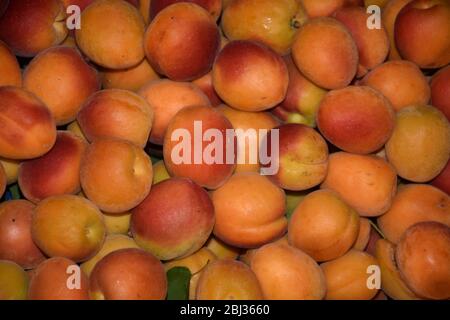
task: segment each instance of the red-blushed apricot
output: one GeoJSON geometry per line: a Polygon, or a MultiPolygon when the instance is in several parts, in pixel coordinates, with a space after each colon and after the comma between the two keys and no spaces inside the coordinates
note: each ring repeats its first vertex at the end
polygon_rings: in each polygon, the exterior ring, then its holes
{"type": "Polygon", "coordinates": [[[289,222],[288,237],[291,245],[303,251],[317,261],[326,261],[335,259],[343,255],[351,249],[358,236],[359,226],[359,216],[357,212],[346,204],[335,192],[328,190],[318,190],[307,195],[305,198],[294,211],[289,222]]]}
{"type": "Polygon", "coordinates": [[[6,176],[6,184],[9,185],[14,183],[17,182],[20,163],[20,161],[18,160],[13,160],[4,158],[0,158],[0,163],[3,168],[4,172],[6,176]]]}
{"type": "Polygon", "coordinates": [[[90,60],[103,67],[113,69],[120,69],[129,68],[138,64],[142,61],[144,57],[143,38],[145,26],[143,18],[136,7],[122,0],[97,0],[87,7],[81,14],[81,28],[77,29],[75,34],[78,47],[90,60]]]}
{"type": "Polygon", "coordinates": [[[151,254],[140,249],[130,248],[115,251],[108,254],[97,263],[92,272],[90,278],[90,295],[92,299],[101,300],[161,300],[165,298],[167,291],[167,281],[165,272],[162,263],[151,254]]]}
{"type": "Polygon", "coordinates": [[[163,144],[164,136],[166,132],[168,124],[178,111],[186,107],[195,106],[210,106],[210,103],[207,97],[197,86],[187,82],[178,82],[165,79],[152,81],[142,87],[138,93],[145,99],[152,109],[154,113],[154,119],[149,141],[156,144],[163,144]]]}
{"type": "Polygon", "coordinates": [[[364,76],[369,70],[384,62],[389,52],[389,41],[387,33],[384,26],[382,24],[380,28],[368,29],[368,21],[371,13],[366,12],[366,8],[357,6],[348,6],[339,9],[333,13],[333,17],[335,18],[346,26],[350,32],[355,42],[358,49],[359,62],[357,76],[360,77],[364,76]]]}
{"type": "Polygon", "coordinates": [[[69,195],[61,195],[47,198],[39,203],[35,208],[31,227],[32,237],[37,246],[47,255],[51,257],[65,257],[78,262],[86,260],[96,254],[100,249],[104,241],[105,233],[105,228],[102,215],[96,206],[88,200],[79,196],[69,195]]]}
{"type": "MultiPolygon", "coordinates": [[[[279,138],[278,143],[279,155],[273,154],[274,150],[270,150],[271,157],[276,156],[277,158],[265,166],[272,166],[274,161],[278,162],[279,167],[277,172],[268,176],[272,181],[280,187],[284,189],[297,191],[311,188],[321,183],[324,179],[327,173],[328,155],[328,148],[326,143],[320,134],[313,129],[303,124],[285,124],[276,128],[278,131],[279,138]]],[[[269,132],[267,138],[268,139],[262,143],[272,146],[273,132],[269,132]]]]}
{"type": "Polygon", "coordinates": [[[327,93],[321,103],[318,111],[317,120],[318,128],[326,139],[342,150],[353,153],[366,154],[377,151],[383,146],[390,137],[393,131],[395,123],[395,114],[391,105],[387,99],[377,91],[369,87],[363,86],[349,86],[342,89],[333,90],[327,93]]]}
{"type": "Polygon", "coordinates": [[[419,222],[426,221],[435,221],[450,226],[450,197],[442,191],[432,186],[423,184],[410,184],[401,186],[393,200],[391,208],[383,215],[378,218],[377,223],[380,228],[387,239],[394,243],[398,243],[404,232],[411,226],[419,222]]]}
{"type": "Polygon", "coordinates": [[[26,57],[31,57],[52,46],[57,45],[65,39],[68,33],[65,22],[66,14],[62,3],[58,0],[14,0],[9,2],[5,12],[0,18],[0,37],[12,50],[16,55],[26,57]]]}
{"type": "Polygon", "coordinates": [[[87,276],[81,271],[79,266],[75,262],[63,257],[55,257],[43,261],[34,271],[29,284],[28,297],[29,300],[89,300],[89,281],[87,276]]]}
{"type": "Polygon", "coordinates": [[[233,1],[224,11],[221,20],[222,29],[227,38],[231,40],[253,40],[263,43],[281,55],[288,53],[293,42],[299,25],[307,19],[306,13],[299,1],[295,0],[281,0],[277,1],[265,0],[243,0],[239,1],[233,1]]]}
{"type": "Polygon", "coordinates": [[[148,196],[132,211],[131,226],[131,231],[137,244],[154,255],[161,260],[169,260],[188,256],[202,247],[210,235],[214,225],[214,208],[207,192],[189,179],[179,178],[172,178],[154,185],[148,196]]]}
{"type": "Polygon", "coordinates": [[[120,213],[131,209],[138,205],[148,194],[150,190],[152,182],[152,166],[150,157],[140,148],[130,142],[123,140],[108,138],[110,139],[98,139],[88,146],[82,162],[80,173],[80,179],[82,188],[88,199],[95,203],[101,210],[111,213],[120,213]]]}
{"type": "Polygon", "coordinates": [[[17,264],[11,261],[5,260],[0,260],[0,300],[26,300],[27,296],[28,286],[29,282],[29,278],[26,272],[17,264]]]}
{"type": "Polygon", "coordinates": [[[15,56],[4,42],[0,41],[0,70],[2,70],[0,77],[0,86],[16,86],[20,87],[22,84],[22,75],[20,67],[18,62],[15,56]]]}
{"type": "Polygon", "coordinates": [[[231,259],[235,260],[239,255],[242,251],[240,249],[229,245],[225,243],[219,239],[213,236],[207,241],[207,242],[205,246],[207,248],[212,252],[214,253],[217,258],[222,259],[231,259]]]}
{"type": "Polygon", "coordinates": [[[252,172],[246,173],[236,173],[222,186],[212,193],[212,200],[214,205],[216,221],[214,228],[214,235],[226,243],[236,247],[247,248],[255,248],[270,242],[278,238],[286,232],[287,226],[287,221],[284,214],[285,210],[285,195],[283,190],[271,182],[267,177],[252,172]]]}
{"type": "Polygon", "coordinates": [[[44,155],[35,159],[25,161],[20,164],[18,180],[20,188],[25,198],[36,203],[50,196],[68,194],[76,194],[81,190],[79,172],[80,172],[81,160],[87,147],[87,143],[73,133],[65,131],[58,131],[56,142],[52,149],[44,155]]]}
{"type": "Polygon", "coordinates": [[[413,0],[389,0],[383,8],[381,18],[388,35],[390,44],[389,56],[389,60],[401,60],[400,55],[396,47],[394,30],[395,26],[395,21],[400,10],[407,4],[413,0]]]}
{"type": "Polygon", "coordinates": [[[328,89],[336,89],[345,87],[350,83],[356,74],[358,63],[358,49],[350,33],[342,23],[332,18],[316,18],[308,20],[299,30],[296,38],[292,46],[292,56],[295,63],[301,72],[318,86],[328,89]]]}
{"type": "Polygon", "coordinates": [[[104,213],[103,216],[106,229],[106,233],[109,235],[120,234],[127,235],[129,231],[130,225],[131,216],[131,212],[126,212],[117,214],[104,213]]]}
{"type": "Polygon", "coordinates": [[[45,259],[44,255],[35,244],[32,239],[31,230],[32,217],[33,217],[34,204],[26,200],[13,200],[0,203],[0,260],[8,260],[13,261],[18,264],[23,268],[28,269],[34,268],[45,259]]]}
{"type": "Polygon", "coordinates": [[[220,35],[219,30],[214,20],[208,12],[203,8],[196,4],[183,2],[179,2],[171,5],[162,10],[151,22],[144,36],[144,46],[146,55],[155,71],[162,74],[175,81],[189,81],[200,77],[209,72],[211,68],[220,45],[220,35]]]}
{"type": "Polygon", "coordinates": [[[88,276],[90,276],[96,264],[104,257],[108,254],[114,251],[127,248],[139,248],[133,239],[125,235],[107,235],[105,240],[100,250],[92,257],[88,260],[84,262],[80,265],[82,271],[88,276]]]}
{"type": "Polygon", "coordinates": [[[251,261],[251,268],[256,275],[262,289],[264,298],[271,300],[319,300],[324,298],[326,291],[326,285],[324,275],[321,269],[313,259],[302,251],[285,244],[272,243],[257,249],[251,261]]]}
{"type": "Polygon", "coordinates": [[[150,7],[150,19],[154,19],[159,12],[168,6],[175,3],[182,2],[190,2],[198,5],[202,7],[209,12],[212,17],[217,20],[221,14],[222,10],[222,0],[183,0],[185,1],[179,0],[151,0],[150,7]]]}
{"type": "Polygon", "coordinates": [[[450,227],[437,222],[429,222],[420,222],[407,229],[396,248],[395,255],[397,264],[402,277],[410,289],[420,297],[431,299],[449,299],[450,295],[450,227]]]}
{"type": "Polygon", "coordinates": [[[199,78],[192,81],[192,83],[198,87],[208,98],[212,106],[218,106],[223,103],[219,96],[217,94],[214,88],[212,80],[212,72],[210,72],[199,78]]]}
{"type": "Polygon", "coordinates": [[[235,168],[235,158],[233,153],[231,157],[233,161],[228,161],[231,156],[227,154],[230,146],[234,148],[236,139],[233,137],[230,139],[225,131],[233,129],[232,125],[221,112],[209,106],[198,106],[194,107],[186,107],[179,111],[172,119],[169,124],[165,135],[163,148],[164,162],[168,171],[172,176],[189,178],[201,186],[210,189],[215,189],[221,186],[231,175],[235,168]],[[210,142],[202,138],[209,131],[214,139],[210,138],[210,142]]]}
{"type": "Polygon", "coordinates": [[[372,230],[371,224],[369,219],[361,217],[359,220],[359,232],[355,242],[354,243],[352,248],[358,250],[364,251],[368,245],[370,238],[370,237],[372,230]]]}
{"type": "Polygon", "coordinates": [[[449,195],[450,195],[450,159],[444,169],[440,172],[438,176],[431,181],[431,184],[436,187],[440,189],[449,195]]]}
{"type": "Polygon", "coordinates": [[[448,66],[443,68],[433,75],[430,85],[431,87],[431,104],[443,112],[446,117],[450,122],[450,66],[448,66]]]}
{"type": "Polygon", "coordinates": [[[85,102],[77,116],[77,120],[84,134],[89,141],[93,141],[104,138],[112,138],[123,139],[143,148],[147,143],[152,126],[153,118],[153,109],[148,105],[147,101],[137,94],[127,90],[117,89],[106,89],[95,93],[85,102]]]}
{"type": "Polygon", "coordinates": [[[116,70],[112,69],[102,69],[100,75],[101,73],[102,87],[105,89],[120,89],[133,91],[137,91],[144,85],[148,82],[154,80],[159,79],[159,76],[153,69],[150,65],[147,59],[143,59],[141,63],[135,66],[125,69],[120,69],[116,70]]]}
{"type": "Polygon", "coordinates": [[[450,3],[446,0],[413,0],[401,9],[397,16],[394,29],[396,46],[400,54],[403,59],[412,61],[422,68],[435,68],[447,65],[450,61],[450,3]]]}
{"type": "Polygon", "coordinates": [[[338,193],[343,199],[348,204],[356,210],[360,215],[369,217],[378,216],[386,212],[390,207],[397,188],[397,178],[396,173],[390,164],[383,159],[376,156],[366,155],[359,155],[342,152],[330,154],[328,168],[328,173],[324,181],[321,186],[322,189],[331,189],[338,193]]]}
{"type": "Polygon", "coordinates": [[[100,88],[100,82],[96,70],[87,64],[76,49],[63,46],[59,46],[50,48],[42,52],[33,59],[28,65],[24,73],[24,88],[35,94],[39,98],[46,104],[52,113],[57,125],[61,125],[66,124],[74,120],[84,101],[92,94],[100,88]]]}
{"type": "Polygon", "coordinates": [[[346,0],[323,0],[319,1],[315,0],[300,0],[300,2],[303,6],[309,18],[324,17],[329,16],[338,9],[342,7],[346,4],[346,0]]]}
{"type": "Polygon", "coordinates": [[[368,285],[372,283],[369,278],[372,274],[372,268],[379,268],[376,258],[364,252],[352,249],[344,255],[334,260],[323,263],[321,267],[325,276],[327,290],[325,300],[370,300],[378,293],[378,289],[368,285]]]}
{"type": "Polygon", "coordinates": [[[237,140],[237,160],[235,172],[259,172],[260,168],[260,161],[259,156],[261,148],[265,135],[260,135],[264,129],[268,131],[274,128],[278,125],[278,121],[268,112],[250,112],[238,110],[221,104],[218,108],[230,122],[235,130],[243,130],[243,132],[249,132],[249,135],[245,137],[245,140],[237,140]],[[255,135],[253,136],[250,131],[247,130],[254,130],[255,135]],[[243,157],[239,159],[240,156],[243,157]]]}
{"type": "Polygon", "coordinates": [[[5,86],[0,88],[0,127],[2,127],[0,134],[0,156],[11,159],[27,159],[39,157],[49,151],[55,143],[56,137],[56,128],[54,120],[48,108],[38,99],[32,93],[17,87],[5,86]]]}
{"type": "Polygon", "coordinates": [[[426,182],[431,180],[437,176],[443,169],[447,163],[450,157],[450,126],[449,122],[443,114],[437,109],[431,106],[416,105],[404,108],[396,113],[396,124],[392,135],[385,145],[386,154],[388,160],[396,170],[398,175],[403,178],[415,182],[426,182]]]}
{"type": "MultiPolygon", "coordinates": [[[[319,106],[327,91],[319,87],[305,77],[298,69],[292,59],[291,55],[284,56],[284,60],[288,68],[289,76],[289,84],[285,98],[279,106],[284,110],[296,114],[299,119],[295,123],[301,123],[306,124],[312,127],[316,127],[316,117],[319,106]]],[[[291,119],[287,118],[285,119],[289,121],[291,119]]]]}
{"type": "Polygon", "coordinates": [[[376,243],[375,253],[374,254],[378,262],[380,268],[381,278],[381,289],[391,298],[397,300],[408,300],[419,299],[408,287],[402,279],[395,261],[395,245],[384,239],[379,239],[376,243]]]}
{"type": "Polygon", "coordinates": [[[223,260],[216,260],[206,266],[199,279],[196,291],[196,300],[259,300],[263,298],[261,287],[255,274],[247,265],[242,262],[228,259],[223,260]]]}
{"type": "Polygon", "coordinates": [[[245,111],[262,111],[273,107],[280,103],[285,97],[287,90],[289,79],[288,71],[285,63],[281,57],[271,49],[260,43],[252,41],[230,41],[220,52],[215,61],[212,72],[213,82],[214,88],[221,99],[229,106],[245,111]]]}
{"type": "Polygon", "coordinates": [[[417,104],[420,105],[427,104],[430,99],[430,87],[426,78],[418,67],[412,62],[405,60],[394,60],[381,64],[370,72],[361,80],[360,84],[371,87],[383,94],[391,103],[392,107],[397,111],[408,106],[417,104]]]}

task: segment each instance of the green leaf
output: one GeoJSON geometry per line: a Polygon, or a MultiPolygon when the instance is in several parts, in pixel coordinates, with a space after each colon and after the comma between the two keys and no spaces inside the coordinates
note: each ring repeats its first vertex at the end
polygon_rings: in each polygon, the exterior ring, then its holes
{"type": "Polygon", "coordinates": [[[13,200],[21,199],[21,193],[18,184],[14,184],[9,188],[9,192],[10,191],[12,196],[12,200],[13,200]]]}
{"type": "Polygon", "coordinates": [[[168,289],[167,300],[188,300],[189,296],[189,286],[191,277],[191,273],[189,269],[185,267],[175,267],[170,269],[167,273],[168,285],[168,289]]]}

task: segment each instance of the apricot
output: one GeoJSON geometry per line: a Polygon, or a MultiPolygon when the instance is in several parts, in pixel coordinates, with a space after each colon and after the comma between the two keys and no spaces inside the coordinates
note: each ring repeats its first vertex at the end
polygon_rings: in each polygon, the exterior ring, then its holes
{"type": "Polygon", "coordinates": [[[214,88],[213,84],[212,75],[212,71],[210,71],[210,72],[199,78],[192,81],[192,83],[198,87],[208,98],[212,106],[216,107],[223,103],[219,96],[217,94],[214,88]]]}
{"type": "Polygon", "coordinates": [[[435,68],[447,65],[450,61],[450,4],[445,0],[413,0],[403,7],[398,14],[395,21],[394,32],[396,46],[402,58],[414,62],[421,68],[435,68]]]}
{"type": "Polygon", "coordinates": [[[274,128],[278,125],[278,121],[268,112],[250,112],[238,110],[224,105],[222,105],[217,108],[230,122],[235,130],[243,130],[243,132],[250,132],[248,136],[245,137],[245,142],[241,139],[237,141],[237,162],[235,172],[259,172],[260,168],[260,161],[259,156],[262,142],[264,144],[265,137],[260,130],[269,130],[274,128]],[[250,131],[246,130],[254,130],[255,135],[252,135],[250,131]]]}
{"type": "Polygon", "coordinates": [[[394,34],[395,26],[395,22],[398,14],[403,7],[407,4],[413,0],[389,0],[385,5],[382,10],[382,14],[381,16],[383,24],[388,35],[390,45],[389,56],[389,60],[400,60],[402,59],[397,49],[395,41],[395,32],[394,34]]]}
{"type": "Polygon", "coordinates": [[[239,1],[234,1],[228,6],[224,10],[221,20],[222,28],[227,38],[231,40],[253,40],[258,41],[266,45],[281,55],[288,53],[293,42],[299,26],[307,19],[306,13],[299,1],[293,0],[281,0],[276,2],[269,0],[243,0],[239,1]]]}
{"type": "Polygon", "coordinates": [[[202,7],[209,12],[212,17],[217,21],[222,11],[222,0],[183,0],[185,1],[179,0],[151,0],[150,9],[150,19],[154,19],[159,12],[163,9],[172,4],[180,2],[190,2],[198,5],[202,7]]]}
{"type": "Polygon", "coordinates": [[[121,249],[130,248],[139,248],[133,239],[125,235],[119,235],[110,235],[106,236],[105,240],[100,250],[92,257],[86,261],[81,264],[81,269],[87,276],[91,275],[92,271],[98,262],[104,257],[110,253],[121,249]]]}
{"type": "Polygon", "coordinates": [[[396,170],[398,175],[403,178],[415,182],[424,182],[432,180],[442,171],[450,157],[450,126],[448,121],[442,113],[434,107],[417,105],[408,107],[397,112],[396,123],[393,134],[387,142],[385,147],[388,160],[396,170]]]}
{"type": "Polygon", "coordinates": [[[371,224],[369,219],[361,217],[359,220],[359,232],[355,242],[354,243],[352,248],[358,250],[364,251],[368,245],[370,238],[372,230],[371,224]]]}
{"type": "Polygon", "coordinates": [[[294,211],[289,222],[288,237],[291,245],[303,251],[317,261],[326,261],[335,259],[343,255],[351,248],[357,239],[359,228],[359,216],[357,212],[346,204],[337,194],[332,191],[326,190],[318,190],[307,195],[305,198],[294,211]]]}
{"type": "Polygon", "coordinates": [[[103,67],[113,69],[123,69],[135,66],[141,62],[144,57],[143,38],[145,26],[143,18],[137,8],[127,2],[120,0],[97,0],[87,7],[81,14],[81,28],[76,30],[75,34],[78,47],[90,60],[103,67]]]}
{"type": "Polygon", "coordinates": [[[430,87],[427,80],[421,71],[414,63],[404,60],[389,61],[380,65],[367,74],[359,84],[371,87],[383,94],[390,102],[396,112],[411,105],[420,105],[427,104],[430,99],[430,87]]]}
{"type": "Polygon", "coordinates": [[[433,75],[430,85],[431,87],[431,104],[443,112],[446,117],[450,122],[450,66],[448,66],[443,68],[433,75]]]}
{"type": "Polygon", "coordinates": [[[440,189],[449,195],[450,195],[450,159],[447,163],[447,164],[443,170],[439,173],[439,175],[434,178],[431,182],[432,185],[440,189]]]}
{"type": "Polygon", "coordinates": [[[22,75],[20,67],[18,62],[15,56],[4,42],[0,41],[0,68],[2,72],[0,76],[0,86],[15,86],[20,87],[22,84],[22,75]]]}
{"type": "Polygon", "coordinates": [[[82,188],[88,199],[95,203],[101,210],[112,213],[119,213],[124,212],[133,208],[141,202],[147,196],[150,191],[152,180],[152,166],[150,157],[141,149],[137,146],[128,141],[108,138],[110,139],[98,139],[88,146],[82,162],[80,173],[80,179],[82,188]]]}
{"type": "Polygon", "coordinates": [[[150,82],[141,88],[138,93],[145,99],[153,111],[154,113],[154,119],[150,136],[149,141],[159,145],[163,144],[164,136],[166,132],[168,124],[178,111],[186,107],[195,106],[209,106],[211,105],[207,97],[197,86],[187,82],[177,82],[166,79],[163,79],[150,82]]]}
{"type": "Polygon", "coordinates": [[[75,262],[63,257],[55,257],[46,260],[40,264],[34,272],[29,284],[28,299],[33,300],[89,300],[89,282],[88,278],[75,262]],[[80,280],[74,281],[74,277],[80,280]],[[67,285],[73,283],[73,287],[67,285]]]}
{"type": "Polygon", "coordinates": [[[227,146],[235,146],[236,139],[227,137],[226,131],[232,129],[231,123],[217,110],[207,106],[198,106],[194,107],[186,107],[181,110],[174,116],[170,122],[166,132],[163,148],[164,162],[168,171],[171,176],[188,178],[203,187],[210,189],[216,189],[226,182],[233,172],[235,168],[235,161],[228,161],[232,154],[227,155],[227,146]],[[214,142],[209,142],[203,139],[203,137],[208,131],[214,133],[214,142]]]}
{"type": "Polygon", "coordinates": [[[296,38],[292,46],[292,56],[296,65],[305,76],[317,85],[326,89],[336,89],[345,87],[350,83],[356,74],[358,63],[358,49],[352,36],[346,27],[340,22],[332,18],[324,17],[326,18],[316,18],[308,20],[299,30],[296,38]]]}
{"type": "Polygon", "coordinates": [[[326,262],[321,265],[326,281],[327,290],[325,300],[370,300],[378,293],[378,289],[369,286],[371,273],[371,268],[378,267],[378,262],[374,257],[364,252],[352,249],[344,255],[334,260],[326,262]]]}
{"type": "Polygon", "coordinates": [[[338,9],[342,7],[346,4],[346,0],[323,0],[319,1],[311,0],[300,0],[300,2],[303,6],[309,18],[324,17],[329,16],[338,9]]]}
{"type": "Polygon", "coordinates": [[[205,245],[211,252],[213,252],[216,257],[220,259],[237,259],[241,251],[240,249],[229,245],[220,240],[213,236],[212,235],[205,245]]]}
{"type": "Polygon", "coordinates": [[[92,94],[100,88],[100,82],[96,70],[87,64],[76,49],[63,46],[49,48],[42,52],[31,61],[24,72],[24,88],[35,94],[39,98],[46,104],[52,113],[57,125],[64,125],[74,120],[84,101],[92,94]]]}
{"type": "Polygon", "coordinates": [[[240,173],[234,174],[223,186],[212,192],[212,199],[214,206],[216,219],[216,223],[214,227],[214,235],[221,240],[230,245],[242,248],[255,248],[270,242],[276,239],[285,233],[287,228],[287,221],[284,215],[285,209],[285,195],[283,190],[271,182],[267,177],[254,173],[240,173]]]}
{"type": "Polygon", "coordinates": [[[45,259],[44,255],[32,240],[31,229],[34,206],[32,203],[26,200],[13,200],[0,203],[0,260],[9,260],[18,264],[25,269],[30,269],[34,268],[45,259]]]}
{"type": "Polygon", "coordinates": [[[10,3],[5,10],[4,14],[0,16],[0,37],[11,49],[16,55],[24,57],[31,57],[48,48],[60,44],[66,37],[68,32],[65,23],[66,15],[63,4],[58,0],[15,0],[7,2],[10,3]]]}
{"type": "Polygon", "coordinates": [[[110,253],[100,260],[96,265],[90,276],[90,295],[92,299],[101,300],[161,300],[166,297],[167,289],[167,281],[163,266],[153,255],[140,249],[130,248],[126,249],[121,249],[110,253]]]}
{"type": "Polygon", "coordinates": [[[182,178],[172,178],[154,185],[148,196],[132,211],[131,226],[131,231],[138,245],[156,256],[159,260],[168,260],[176,258],[186,257],[201,248],[207,240],[211,233],[214,225],[214,208],[207,192],[199,186],[190,180],[182,178]]]}
{"type": "Polygon", "coordinates": [[[362,77],[370,70],[384,62],[389,52],[389,41],[387,33],[383,24],[380,28],[370,29],[368,27],[368,21],[371,13],[366,12],[366,8],[357,6],[349,6],[339,9],[333,13],[333,17],[344,24],[350,32],[355,42],[358,49],[359,62],[357,76],[362,77]]]}
{"type": "Polygon", "coordinates": [[[27,294],[29,279],[27,274],[20,266],[15,263],[11,261],[4,260],[0,260],[0,300],[24,300],[27,298],[27,294]]]}
{"type": "MultiPolygon", "coordinates": [[[[279,169],[277,173],[268,177],[279,186],[284,189],[297,191],[311,188],[321,183],[324,179],[327,173],[328,159],[328,148],[326,143],[320,134],[313,129],[305,125],[299,124],[285,124],[278,127],[279,141],[279,159],[274,160],[279,162],[279,169]]],[[[268,139],[272,139],[272,133],[269,133],[268,139]]]]}
{"type": "Polygon", "coordinates": [[[379,239],[376,243],[375,255],[380,268],[381,278],[381,289],[391,298],[397,300],[408,300],[419,299],[408,287],[402,279],[395,261],[395,245],[384,239],[379,239]]]}
{"type": "Polygon", "coordinates": [[[207,265],[202,272],[198,281],[196,296],[196,300],[256,300],[264,298],[261,287],[253,271],[245,264],[239,261],[226,259],[224,260],[217,260],[207,265]]]}
{"type": "Polygon", "coordinates": [[[5,86],[0,88],[0,125],[2,129],[0,133],[0,156],[11,159],[29,159],[38,157],[44,154],[50,150],[54,144],[56,139],[56,126],[50,111],[46,106],[31,93],[23,89],[16,87],[5,86]]]}
{"type": "Polygon", "coordinates": [[[440,299],[445,300],[450,298],[450,228],[440,223],[432,221],[427,222],[420,222],[407,229],[396,248],[395,255],[398,267],[401,275],[410,289],[419,296],[430,299],[440,299]]]}
{"type": "Polygon", "coordinates": [[[371,217],[380,215],[386,212],[390,207],[397,188],[397,179],[396,172],[388,162],[376,156],[364,155],[359,155],[342,152],[338,152],[330,155],[327,175],[321,186],[322,189],[330,189],[338,193],[344,201],[356,210],[362,216],[371,217]]]}
{"type": "Polygon", "coordinates": [[[159,79],[159,76],[153,69],[150,65],[147,59],[143,59],[142,62],[135,66],[125,69],[102,69],[100,74],[101,74],[102,87],[105,89],[120,89],[134,91],[136,92],[143,86],[148,82],[154,80],[159,79]]]}
{"type": "Polygon", "coordinates": [[[222,49],[217,57],[213,67],[212,75],[214,88],[221,99],[228,105],[237,109],[245,111],[262,111],[273,107],[280,103],[285,97],[287,90],[289,79],[288,71],[286,65],[281,57],[274,51],[262,44],[252,41],[231,41],[222,49]]]}
{"type": "Polygon", "coordinates": [[[326,139],[342,150],[353,153],[366,154],[374,152],[382,148],[393,132],[395,123],[395,114],[388,100],[381,94],[372,88],[364,86],[349,86],[345,88],[329,91],[321,103],[318,111],[317,120],[318,128],[326,139]]]}
{"type": "Polygon", "coordinates": [[[325,297],[326,289],[325,277],[321,269],[313,259],[302,251],[288,245],[275,243],[265,245],[257,250],[251,261],[251,268],[256,275],[262,289],[264,298],[271,300],[320,300],[325,297]]]}
{"type": "Polygon", "coordinates": [[[32,237],[37,246],[47,255],[51,257],[65,257],[78,262],[89,259],[99,251],[104,241],[105,233],[105,228],[102,215],[96,206],[88,200],[79,196],[69,195],[62,195],[49,197],[41,201],[35,208],[31,226],[32,237]]]}
{"type": "Polygon", "coordinates": [[[116,234],[124,234],[124,235],[128,234],[129,229],[130,225],[131,216],[131,212],[126,212],[124,213],[114,214],[104,213],[103,216],[106,229],[106,233],[109,235],[116,234]]]}
{"type": "Polygon", "coordinates": [[[189,81],[200,77],[209,72],[211,68],[220,45],[220,33],[215,21],[211,16],[208,11],[196,4],[183,2],[178,2],[163,9],[151,22],[145,34],[144,41],[145,52],[148,59],[155,71],[168,77],[169,79],[177,81],[189,81]]]}
{"type": "Polygon", "coordinates": [[[380,228],[387,239],[394,243],[398,243],[404,232],[411,226],[419,222],[428,221],[435,221],[450,226],[450,198],[447,194],[432,186],[423,184],[409,184],[401,187],[393,200],[391,208],[383,215],[379,217],[377,223],[380,228]]]}
{"type": "MultiPolygon", "coordinates": [[[[306,124],[312,127],[316,127],[316,117],[319,106],[327,91],[319,87],[305,77],[298,69],[292,59],[291,55],[283,57],[288,68],[289,76],[289,83],[285,99],[281,103],[279,107],[286,111],[299,114],[300,121],[295,122],[306,124]]],[[[286,120],[290,120],[287,117],[286,120]]]]}
{"type": "Polygon", "coordinates": [[[25,161],[20,164],[19,174],[18,178],[19,186],[24,196],[29,200],[36,203],[50,196],[68,194],[76,194],[81,190],[79,172],[80,172],[81,160],[84,154],[87,144],[80,138],[74,134],[66,131],[58,131],[56,142],[52,149],[47,153],[39,158],[25,161]]]}
{"type": "Polygon", "coordinates": [[[84,104],[77,116],[77,120],[86,138],[91,142],[103,138],[116,138],[125,140],[143,148],[147,143],[152,126],[153,118],[153,111],[144,98],[130,91],[119,89],[106,89],[94,93],[84,104]]]}
{"type": "Polygon", "coordinates": [[[6,184],[9,185],[14,183],[17,182],[19,170],[20,162],[21,161],[2,158],[0,158],[0,163],[3,168],[4,172],[6,176],[6,184]]]}

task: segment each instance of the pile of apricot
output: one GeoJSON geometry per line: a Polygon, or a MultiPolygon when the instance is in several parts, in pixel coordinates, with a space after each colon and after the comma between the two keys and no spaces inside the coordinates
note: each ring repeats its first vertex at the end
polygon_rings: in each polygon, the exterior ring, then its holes
{"type": "Polygon", "coordinates": [[[446,0],[91,0],[0,0],[0,283],[0,299],[167,299],[169,269],[182,266],[190,271],[188,299],[450,299],[450,2],[446,0]],[[226,148],[214,150],[216,156],[233,160],[219,162],[197,161],[210,147],[207,141],[184,141],[193,151],[179,154],[185,161],[174,158],[180,147],[177,135],[181,131],[194,136],[199,122],[204,130],[215,129],[221,141],[230,141],[225,132],[251,129],[261,132],[253,149],[250,138],[231,142],[238,154],[246,154],[242,162],[226,148]],[[267,175],[262,172],[273,164],[278,170],[267,175]],[[269,162],[261,156],[269,143],[269,162]]]}

